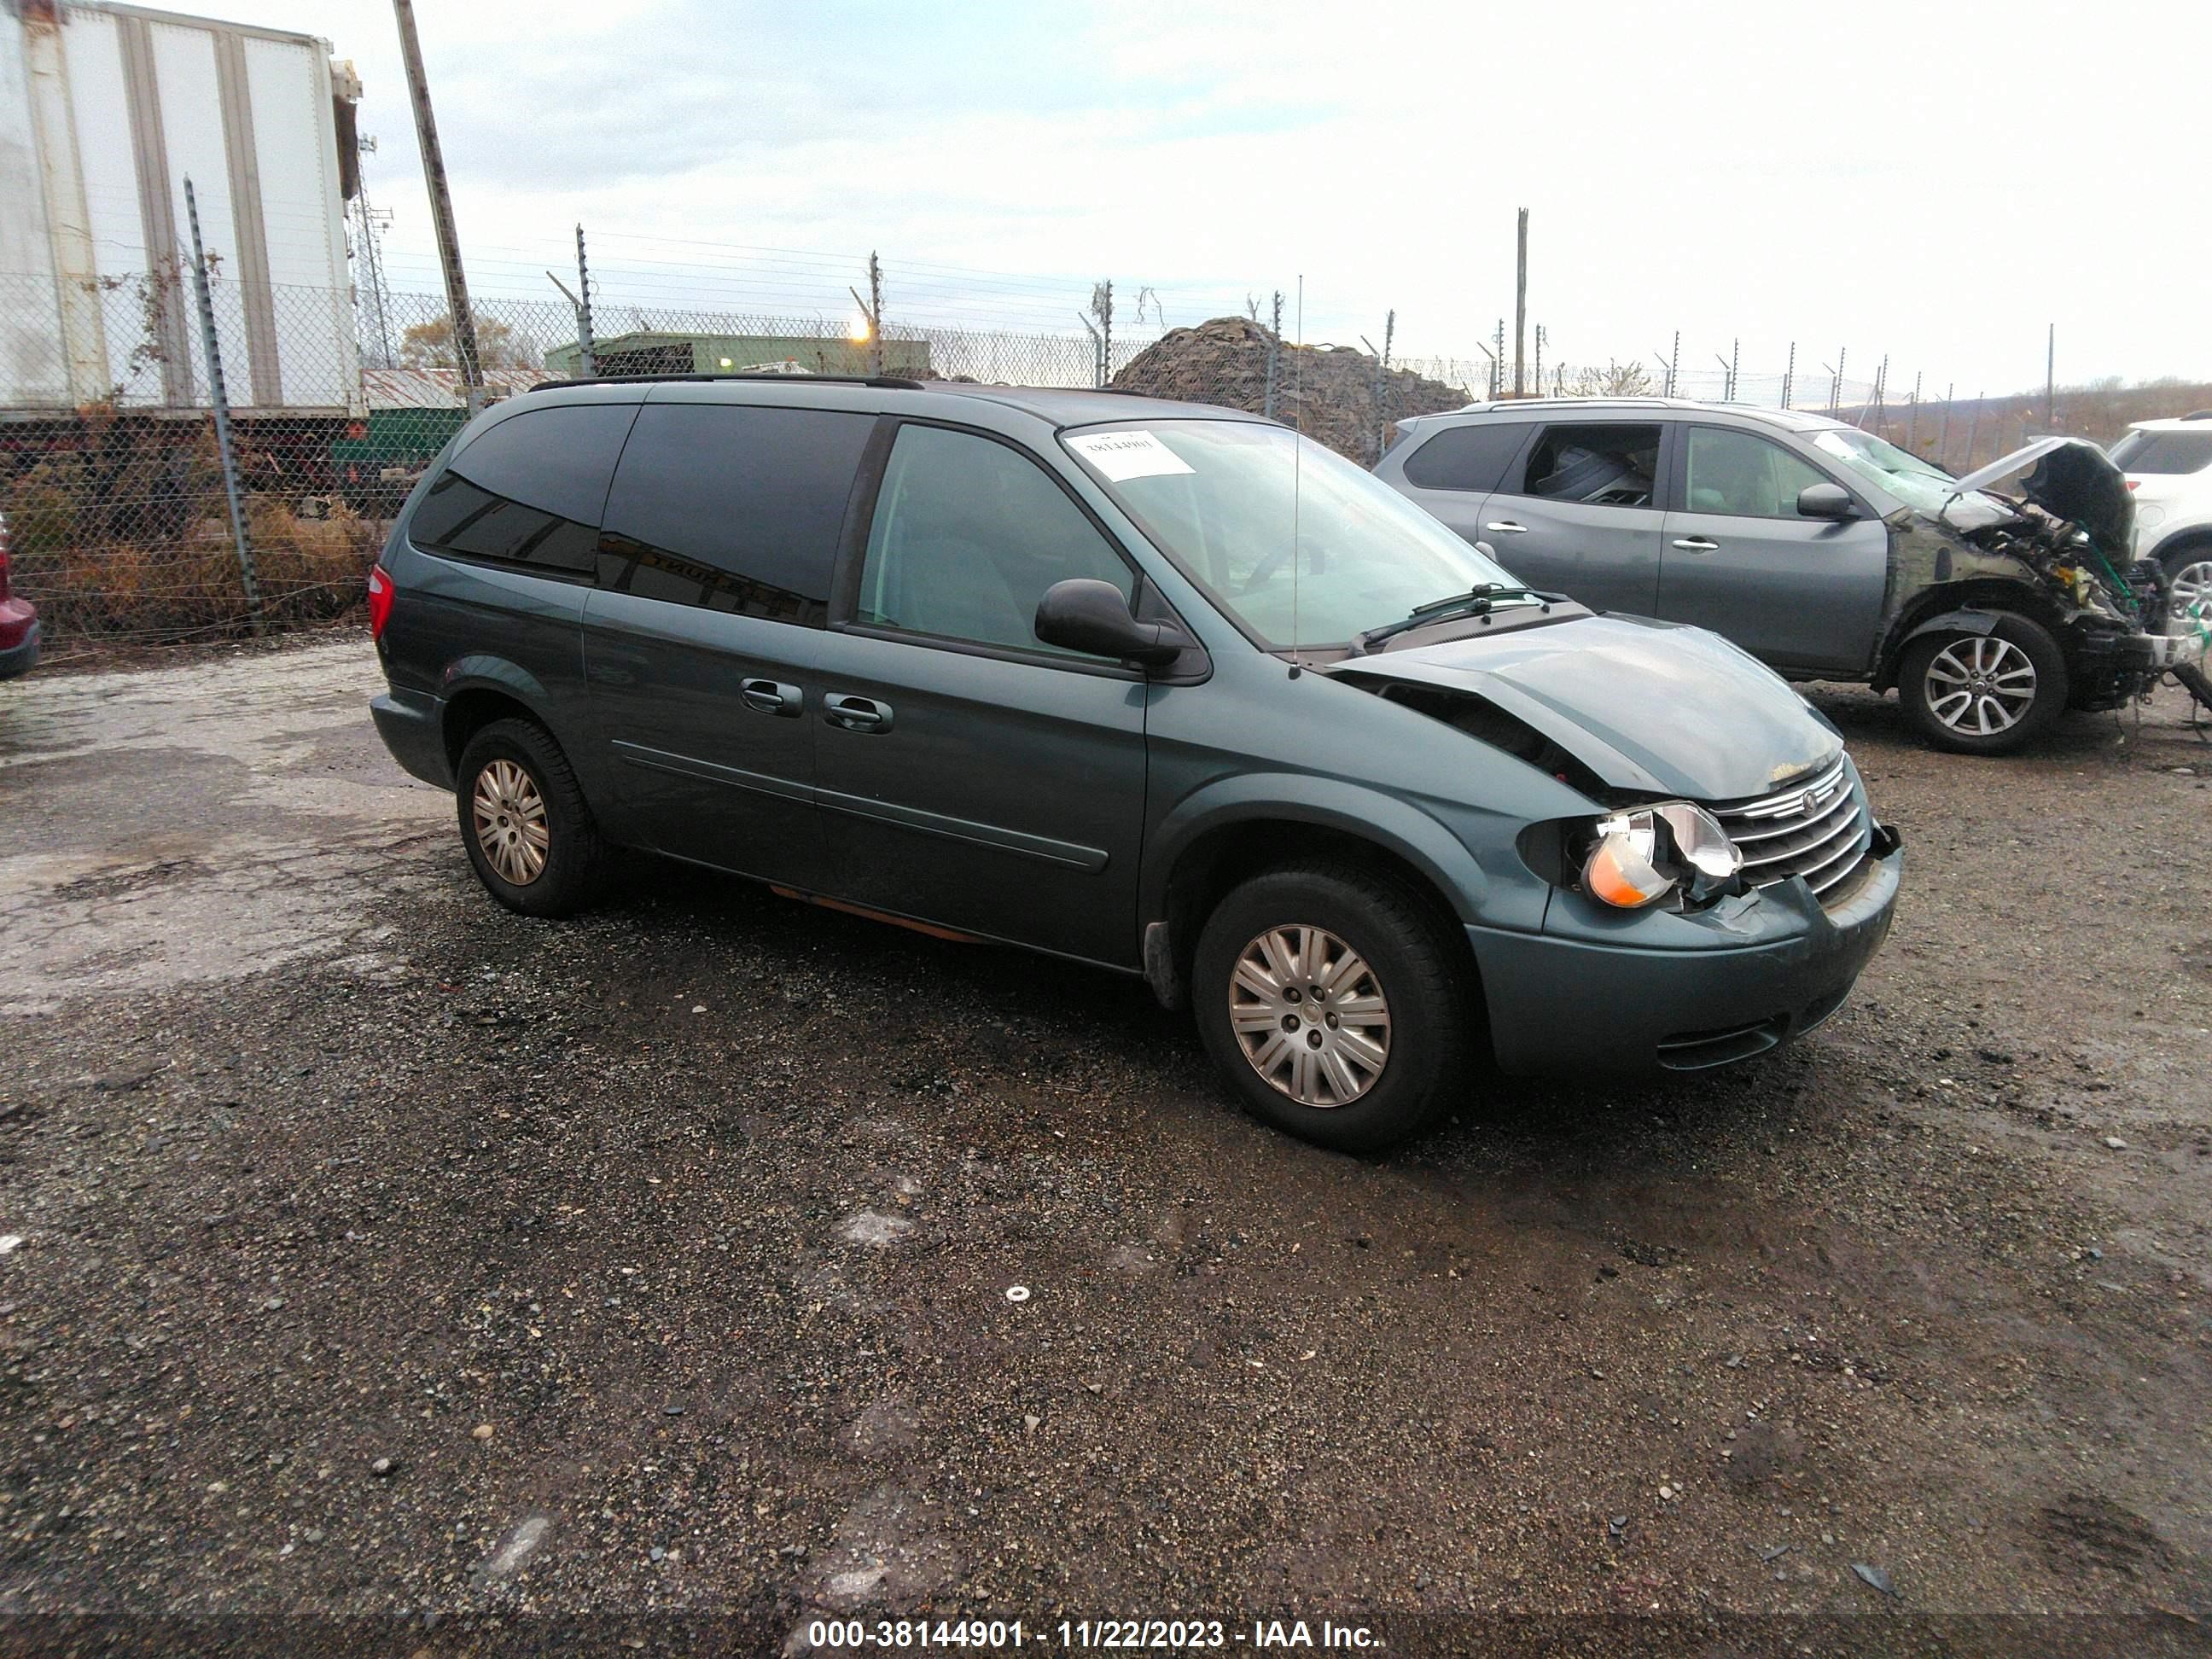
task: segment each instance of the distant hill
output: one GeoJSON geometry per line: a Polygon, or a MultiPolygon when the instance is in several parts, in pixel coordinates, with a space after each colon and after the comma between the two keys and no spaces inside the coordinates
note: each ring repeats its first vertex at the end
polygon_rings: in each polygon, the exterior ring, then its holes
{"type": "Polygon", "coordinates": [[[1958,474],[1987,463],[2035,437],[2054,433],[2081,436],[2108,447],[2136,421],[2176,416],[2212,407],[2212,384],[2171,380],[2127,386],[2106,381],[2058,388],[2050,412],[2042,392],[1923,403],[1916,409],[1891,402],[1871,421],[1864,405],[1842,408],[1838,417],[1877,431],[1880,435],[1958,474]]]}

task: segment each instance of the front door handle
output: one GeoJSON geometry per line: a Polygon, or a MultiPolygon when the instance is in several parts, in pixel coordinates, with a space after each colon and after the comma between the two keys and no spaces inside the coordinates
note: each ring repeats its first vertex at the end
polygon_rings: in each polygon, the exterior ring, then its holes
{"type": "Polygon", "coordinates": [[[1700,537],[1691,537],[1675,539],[1672,544],[1675,549],[1690,552],[1705,553],[1718,550],[1719,545],[1717,542],[1700,537]]]}
{"type": "Polygon", "coordinates": [[[824,699],[824,719],[841,728],[859,732],[880,733],[891,729],[893,711],[888,704],[855,695],[832,693],[824,699]]]}
{"type": "Polygon", "coordinates": [[[747,678],[741,683],[741,698],[749,708],[765,714],[795,718],[802,713],[803,697],[800,688],[765,678],[747,678]]]}
{"type": "Polygon", "coordinates": [[[1484,526],[1486,531],[1504,533],[1526,533],[1527,526],[1516,521],[1503,520],[1490,522],[1484,526]]]}

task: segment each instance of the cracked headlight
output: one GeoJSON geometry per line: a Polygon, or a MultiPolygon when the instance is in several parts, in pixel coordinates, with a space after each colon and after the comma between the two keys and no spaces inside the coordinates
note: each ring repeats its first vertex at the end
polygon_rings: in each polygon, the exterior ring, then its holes
{"type": "Polygon", "coordinates": [[[1742,854],[1710,812],[1690,802],[1672,802],[1610,815],[1595,824],[1595,840],[1581,862],[1581,885],[1584,890],[1608,905],[1626,909],[1645,908],[1682,889],[1694,899],[1707,897],[1738,876],[1742,854]]]}

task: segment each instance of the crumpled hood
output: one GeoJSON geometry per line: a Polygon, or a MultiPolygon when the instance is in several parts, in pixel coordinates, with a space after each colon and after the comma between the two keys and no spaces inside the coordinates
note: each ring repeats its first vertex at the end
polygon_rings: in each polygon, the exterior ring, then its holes
{"type": "Polygon", "coordinates": [[[1615,787],[1711,802],[1739,799],[1776,791],[1794,778],[1830,763],[1844,746],[1838,734],[1784,679],[1718,635],[1701,629],[1632,617],[1606,615],[1396,649],[1341,661],[1323,671],[1342,678],[1407,681],[1475,694],[1557,743],[1615,787]]]}
{"type": "Polygon", "coordinates": [[[2130,558],[2135,504],[2120,468],[2097,446],[2079,437],[2048,436],[2032,442],[1957,481],[1960,494],[1983,490],[2013,474],[2027,470],[2016,493],[2057,518],[2078,525],[2106,556],[2124,566],[2130,558]]]}

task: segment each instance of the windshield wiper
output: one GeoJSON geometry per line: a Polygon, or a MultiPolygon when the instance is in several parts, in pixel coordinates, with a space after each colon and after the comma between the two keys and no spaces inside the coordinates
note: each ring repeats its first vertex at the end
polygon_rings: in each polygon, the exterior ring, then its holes
{"type": "Polygon", "coordinates": [[[1358,634],[1351,642],[1350,655],[1361,656],[1389,638],[1440,621],[1488,613],[1496,599],[1507,597],[1523,597],[1547,604],[1565,601],[1565,595],[1546,592],[1519,585],[1486,582],[1463,592],[1418,605],[1403,618],[1358,634]]]}

